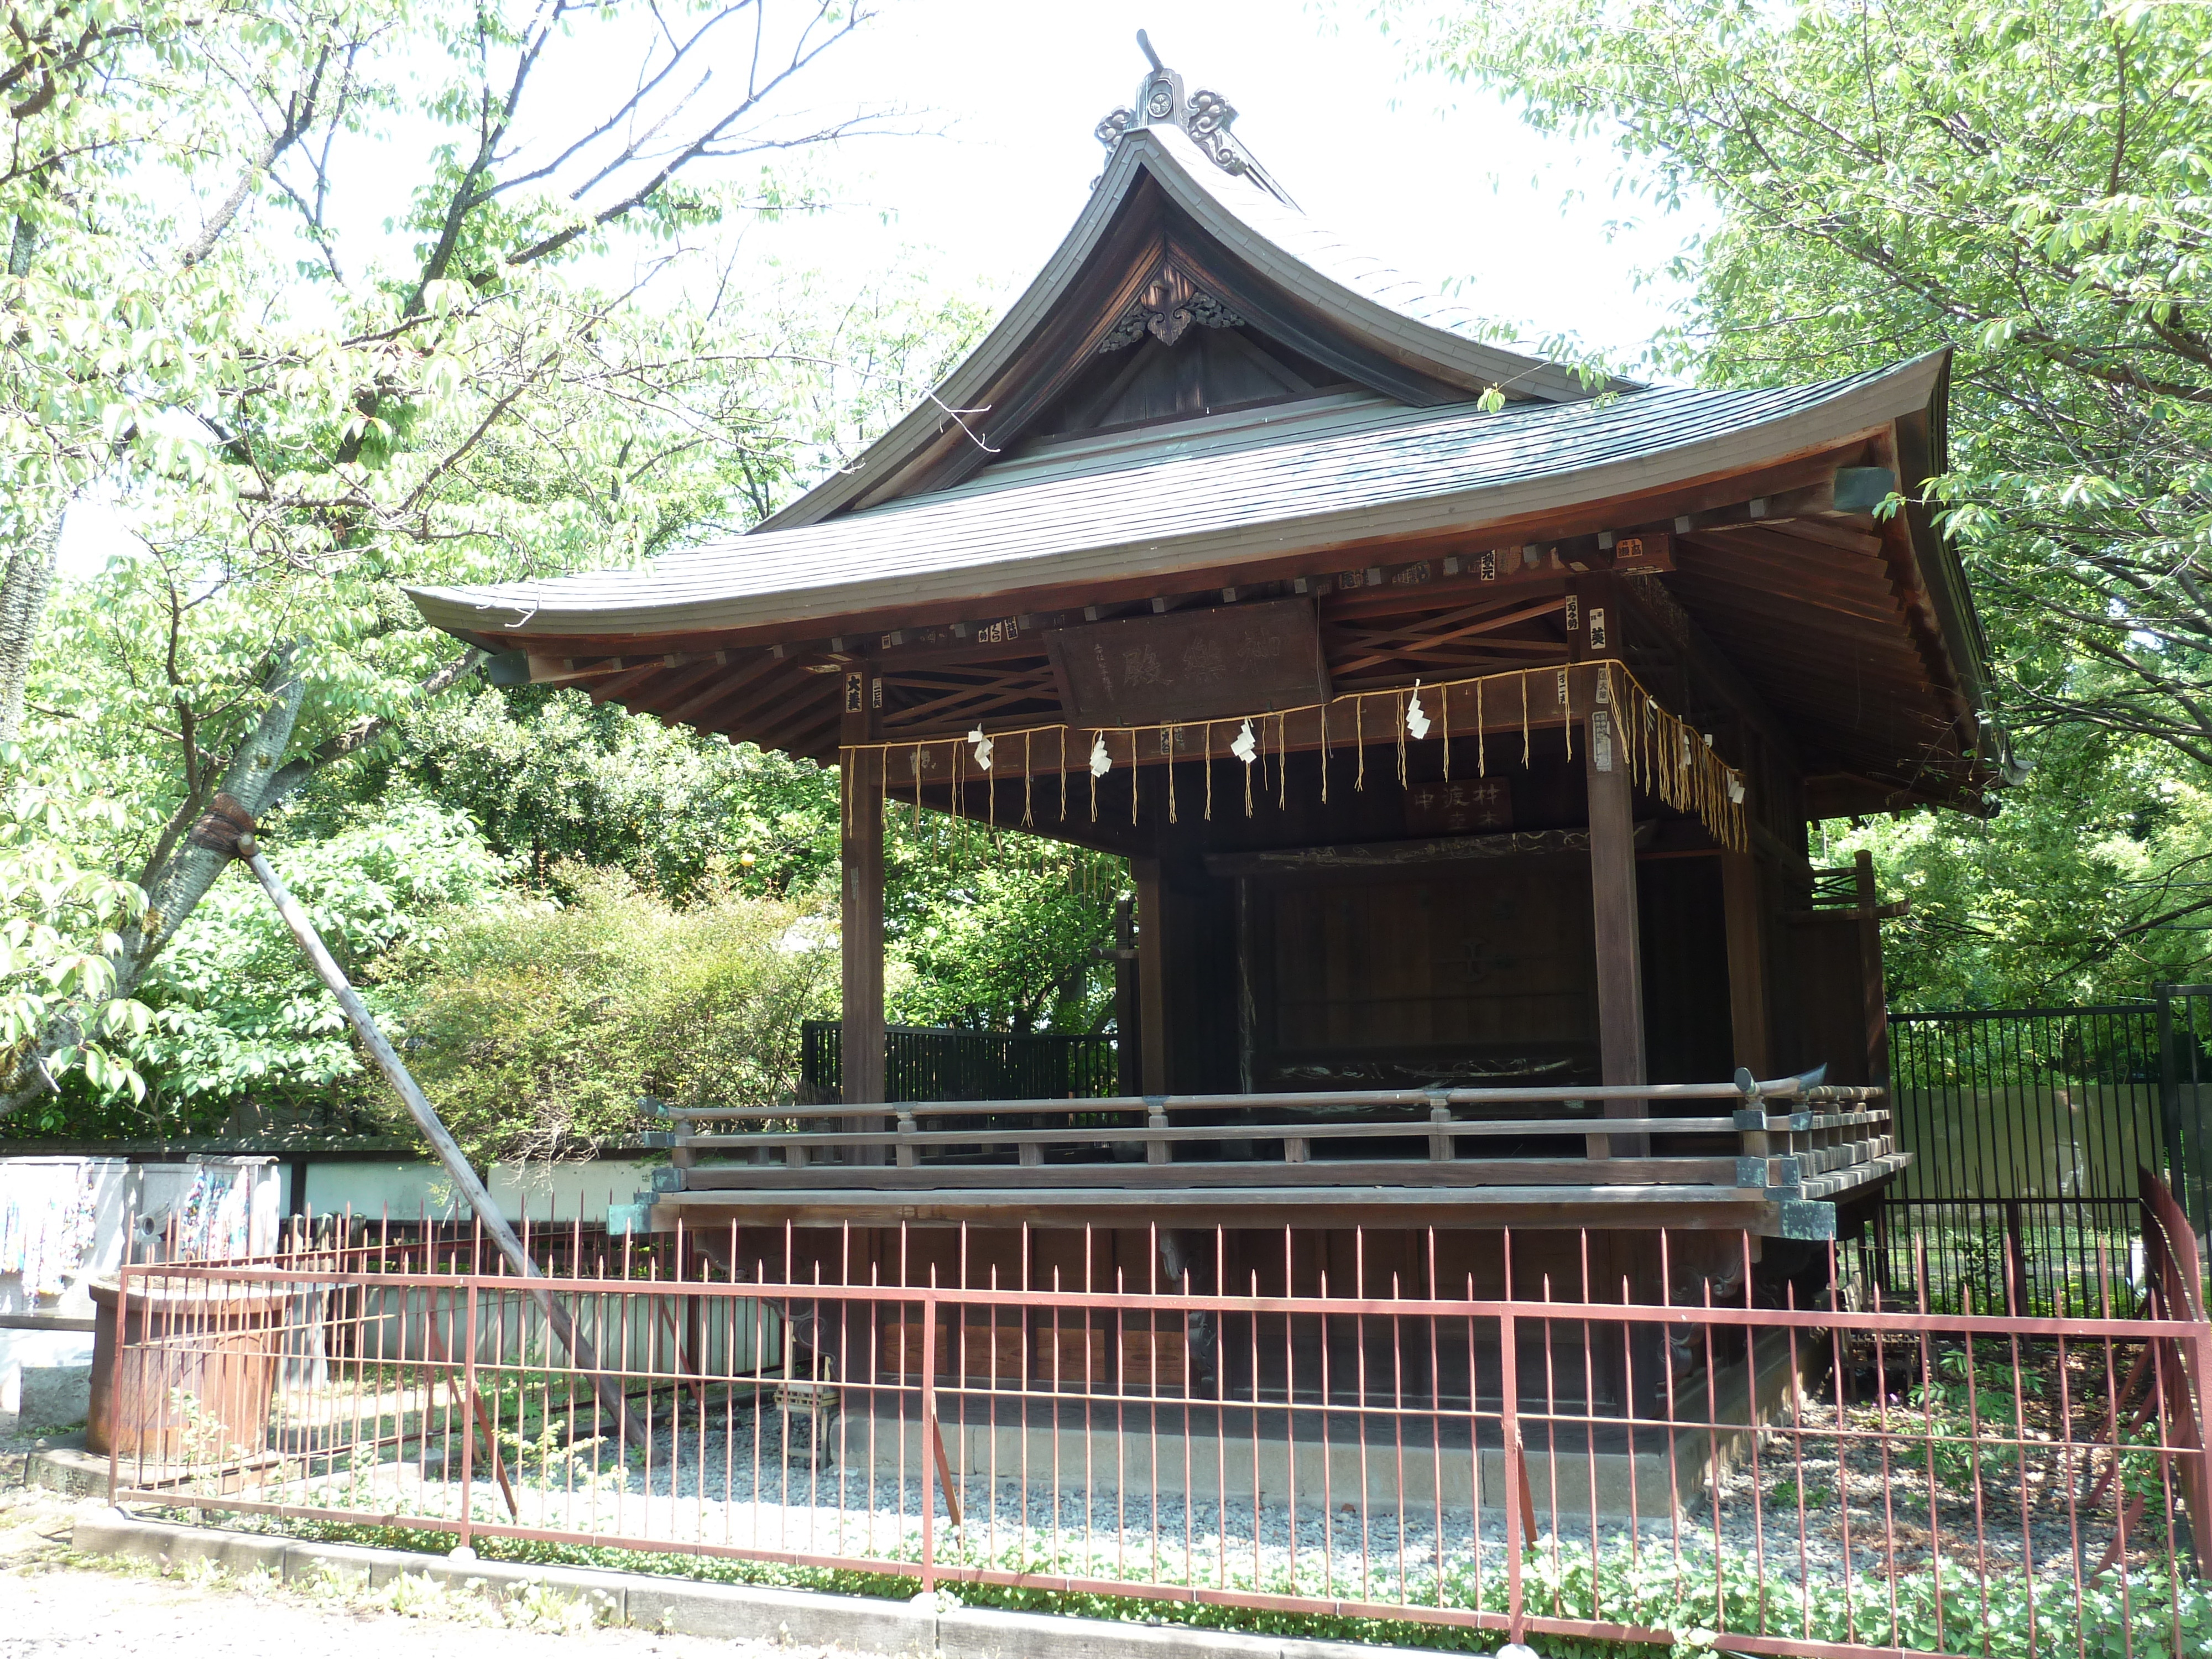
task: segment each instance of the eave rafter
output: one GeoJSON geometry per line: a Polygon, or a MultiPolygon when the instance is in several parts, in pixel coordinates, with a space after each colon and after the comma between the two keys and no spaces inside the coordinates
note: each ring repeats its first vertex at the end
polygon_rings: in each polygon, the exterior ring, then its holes
{"type": "Polygon", "coordinates": [[[1565,594],[1547,594],[1531,600],[1523,595],[1398,619],[1379,625],[1353,622],[1324,623],[1324,645],[1333,683],[1352,688],[1370,681],[1387,684],[1440,669],[1460,671],[1526,663],[1533,658],[1560,655],[1564,649],[1559,633],[1545,626],[1545,619],[1563,615],[1569,602],[1565,594]]]}
{"type": "Polygon", "coordinates": [[[1038,656],[1023,659],[885,669],[882,678],[885,699],[884,722],[885,732],[919,732],[944,730],[988,716],[1059,712],[1058,688],[1048,661],[1038,656]]]}

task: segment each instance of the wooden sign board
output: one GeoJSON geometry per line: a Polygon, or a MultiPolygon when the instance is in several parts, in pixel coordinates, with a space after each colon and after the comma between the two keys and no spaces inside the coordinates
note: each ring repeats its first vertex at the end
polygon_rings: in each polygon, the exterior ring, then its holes
{"type": "Polygon", "coordinates": [[[1513,824],[1512,799],[1509,782],[1502,776],[1409,785],[1405,793],[1406,828],[1409,835],[1419,836],[1460,836],[1486,831],[1511,830],[1513,824]]]}
{"type": "Polygon", "coordinates": [[[1618,537],[1613,546],[1613,569],[1623,572],[1638,571],[1671,572],[1674,568],[1672,554],[1672,535],[1662,532],[1618,537]]]}
{"type": "Polygon", "coordinates": [[[1328,696],[1316,611],[1310,599],[1295,598],[1261,603],[1133,617],[1046,633],[1046,643],[1072,721],[1082,726],[1131,726],[1231,717],[1311,704],[1328,696]]]}

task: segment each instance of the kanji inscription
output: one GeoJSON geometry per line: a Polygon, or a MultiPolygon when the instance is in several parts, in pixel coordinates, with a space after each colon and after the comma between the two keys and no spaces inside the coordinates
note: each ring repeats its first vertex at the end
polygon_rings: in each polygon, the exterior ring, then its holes
{"type": "Polygon", "coordinates": [[[1509,782],[1503,777],[1479,778],[1411,785],[1405,793],[1407,833],[1420,836],[1465,834],[1510,830],[1513,826],[1512,798],[1509,782]]]}

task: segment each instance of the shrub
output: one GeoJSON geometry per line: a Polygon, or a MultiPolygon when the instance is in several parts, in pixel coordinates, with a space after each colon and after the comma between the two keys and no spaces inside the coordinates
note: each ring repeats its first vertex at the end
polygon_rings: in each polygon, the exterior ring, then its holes
{"type": "Polygon", "coordinates": [[[519,902],[456,922],[432,955],[413,952],[392,963],[392,996],[404,1008],[406,1058],[449,1127],[477,1160],[583,1154],[594,1139],[635,1131],[641,1097],[694,1105],[758,1106],[787,1103],[796,1085],[802,1020],[834,1010],[836,957],[833,933],[817,915],[799,906],[713,887],[679,910],[615,874],[574,874],[574,903],[519,902]]]}

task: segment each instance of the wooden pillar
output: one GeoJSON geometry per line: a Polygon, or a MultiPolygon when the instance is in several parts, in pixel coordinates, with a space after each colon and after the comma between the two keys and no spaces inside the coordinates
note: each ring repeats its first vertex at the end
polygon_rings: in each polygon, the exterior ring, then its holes
{"type": "MultiPolygon", "coordinates": [[[[848,1103],[879,1103],[884,1099],[884,769],[880,750],[841,757],[841,856],[842,1007],[841,1043],[842,1101],[848,1103]]],[[[870,742],[876,735],[878,683],[866,671],[851,671],[845,675],[845,705],[840,741],[849,744],[870,742]]]]}
{"type": "Polygon", "coordinates": [[[1866,1047],[1866,1074],[1869,1084],[1887,1087],[1889,1080],[1888,1016],[1877,892],[1871,852],[1860,850],[1854,860],[1855,908],[1857,915],[1866,1047]]]}
{"type": "MultiPolygon", "coordinates": [[[[1643,1013],[1632,788],[1625,741],[1613,703],[1595,702],[1601,676],[1591,673],[1583,681],[1589,715],[1583,722],[1583,756],[1587,784],[1601,1080],[1606,1085],[1638,1084],[1648,1080],[1643,1013]]],[[[1643,1156],[1649,1144],[1643,1136],[1613,1137],[1612,1148],[1617,1156],[1643,1156]]],[[[1643,1102],[1608,1102],[1607,1116],[1642,1116],[1643,1102]]]]}
{"type": "Polygon", "coordinates": [[[1139,858],[1130,860],[1135,890],[1138,930],[1139,1026],[1141,1046],[1139,1072],[1141,1091],[1151,1096],[1168,1093],[1168,1017],[1166,1013],[1166,932],[1161,872],[1158,859],[1139,858]]]}
{"type": "Polygon", "coordinates": [[[1126,1095],[1141,1092],[1140,1058],[1142,1023],[1139,1011],[1134,908],[1133,899],[1118,900],[1115,911],[1115,944],[1114,955],[1115,1026],[1117,1036],[1115,1093],[1126,1095]]]}
{"type": "Polygon", "coordinates": [[[1770,1074],[1766,969],[1759,875],[1756,858],[1748,851],[1724,850],[1721,856],[1723,909],[1735,1064],[1763,1079],[1770,1074]]]}

